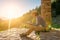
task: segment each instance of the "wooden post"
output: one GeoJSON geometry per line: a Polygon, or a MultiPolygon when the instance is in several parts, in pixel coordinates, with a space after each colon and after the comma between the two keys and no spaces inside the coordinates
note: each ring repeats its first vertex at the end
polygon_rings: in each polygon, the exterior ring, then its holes
{"type": "Polygon", "coordinates": [[[44,19],[46,22],[48,27],[51,26],[51,0],[41,0],[41,15],[44,19]]]}

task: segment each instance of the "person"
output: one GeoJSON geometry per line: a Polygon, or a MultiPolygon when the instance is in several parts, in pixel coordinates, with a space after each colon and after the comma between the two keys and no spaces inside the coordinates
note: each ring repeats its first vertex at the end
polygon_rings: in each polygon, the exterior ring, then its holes
{"type": "MultiPolygon", "coordinates": [[[[26,36],[28,35],[33,31],[44,31],[47,26],[46,27],[46,23],[45,20],[36,12],[38,11],[34,11],[31,13],[33,18],[34,19],[35,19],[35,23],[27,23],[29,26],[29,30],[25,33],[21,34],[21,36],[25,36],[24,35],[26,36]]],[[[34,20],[33,20],[33,21],[34,21],[34,20]]]]}

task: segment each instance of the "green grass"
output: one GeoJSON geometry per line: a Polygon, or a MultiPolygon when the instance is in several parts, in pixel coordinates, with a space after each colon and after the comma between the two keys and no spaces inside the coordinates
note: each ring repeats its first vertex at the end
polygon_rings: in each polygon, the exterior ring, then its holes
{"type": "Polygon", "coordinates": [[[60,25],[58,24],[52,24],[52,27],[55,28],[60,28],[60,25]]]}

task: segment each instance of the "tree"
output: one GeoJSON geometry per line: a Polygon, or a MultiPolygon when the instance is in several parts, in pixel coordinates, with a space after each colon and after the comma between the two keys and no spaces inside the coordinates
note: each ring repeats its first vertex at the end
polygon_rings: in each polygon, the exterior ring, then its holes
{"type": "Polygon", "coordinates": [[[47,24],[47,28],[51,26],[51,0],[42,0],[41,7],[41,16],[43,17],[47,24]]]}

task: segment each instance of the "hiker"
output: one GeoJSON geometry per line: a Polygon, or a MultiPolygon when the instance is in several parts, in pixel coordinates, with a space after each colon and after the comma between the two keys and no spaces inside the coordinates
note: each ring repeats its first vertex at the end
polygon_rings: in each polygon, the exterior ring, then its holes
{"type": "Polygon", "coordinates": [[[39,15],[38,15],[37,11],[34,11],[31,13],[34,20],[35,17],[35,23],[26,23],[29,25],[29,29],[26,33],[20,34],[24,36],[25,34],[25,36],[28,35],[33,31],[44,31],[47,26],[46,27],[46,23],[44,19],[39,15]]]}

